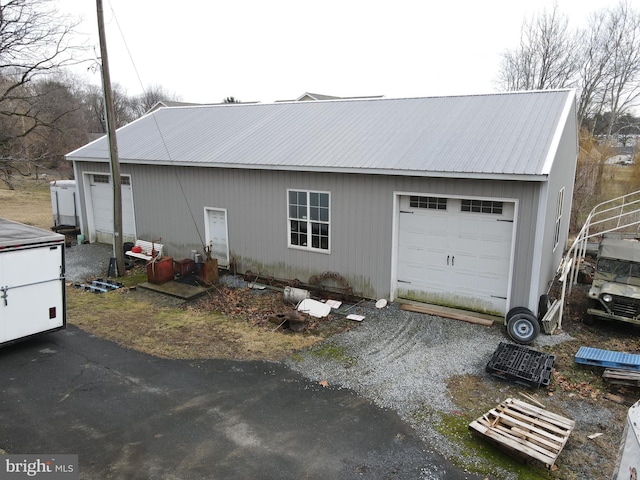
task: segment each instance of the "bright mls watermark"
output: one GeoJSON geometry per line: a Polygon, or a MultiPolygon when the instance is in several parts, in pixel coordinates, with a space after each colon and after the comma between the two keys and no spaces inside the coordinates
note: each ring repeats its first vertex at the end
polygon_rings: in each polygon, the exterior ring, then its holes
{"type": "Polygon", "coordinates": [[[78,455],[63,454],[59,455],[24,455],[10,454],[0,456],[0,480],[38,479],[55,480],[78,480],[78,455]]]}

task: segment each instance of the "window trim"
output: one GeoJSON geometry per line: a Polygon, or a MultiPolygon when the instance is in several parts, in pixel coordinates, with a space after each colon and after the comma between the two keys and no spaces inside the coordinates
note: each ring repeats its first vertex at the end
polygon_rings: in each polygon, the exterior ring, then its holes
{"type": "Polygon", "coordinates": [[[286,212],[287,234],[287,247],[293,249],[326,254],[331,254],[331,233],[332,229],[331,206],[331,192],[327,191],[298,188],[288,188],[286,191],[286,212]],[[289,197],[291,192],[305,193],[307,197],[307,208],[310,208],[310,194],[326,194],[328,199],[328,221],[312,221],[309,214],[305,220],[289,216],[290,208],[289,197]],[[292,232],[291,229],[291,220],[298,221],[306,221],[307,227],[308,242],[306,246],[292,244],[291,239],[292,232]],[[327,249],[311,246],[312,227],[312,223],[326,224],[328,226],[327,249]]]}
{"type": "Polygon", "coordinates": [[[564,202],[565,187],[562,187],[558,193],[556,209],[556,216],[554,226],[554,232],[553,247],[552,251],[555,251],[559,244],[560,232],[561,224],[563,216],[564,202]]]}
{"type": "Polygon", "coordinates": [[[484,200],[469,198],[461,198],[460,211],[462,213],[474,213],[493,215],[503,215],[504,201],[488,200],[484,200]]]}
{"type": "Polygon", "coordinates": [[[409,204],[410,208],[416,208],[421,209],[434,210],[447,211],[448,199],[447,197],[428,196],[411,195],[409,198],[409,204]]]}

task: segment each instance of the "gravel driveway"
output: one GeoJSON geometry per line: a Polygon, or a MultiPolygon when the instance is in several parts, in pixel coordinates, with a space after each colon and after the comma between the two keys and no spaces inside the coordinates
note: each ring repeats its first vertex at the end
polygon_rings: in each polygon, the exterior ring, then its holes
{"type": "MultiPolygon", "coordinates": [[[[497,323],[489,327],[423,314],[400,310],[399,304],[391,304],[383,309],[376,309],[373,302],[369,302],[357,312],[367,317],[356,329],[333,336],[329,341],[341,353],[336,359],[326,355],[318,355],[312,350],[286,360],[287,366],[313,380],[327,382],[331,385],[351,389],[382,407],[394,410],[430,445],[437,445],[439,452],[452,459],[460,453],[450,439],[444,437],[435,429],[440,414],[456,413],[456,407],[447,391],[447,381],[450,376],[467,374],[484,375],[487,362],[500,343],[509,340],[503,326],[497,323]]],[[[565,334],[550,336],[542,334],[536,341],[537,345],[563,342],[571,337],[565,334]]],[[[505,399],[496,397],[496,404],[505,399]]],[[[507,479],[510,473],[503,472],[507,479]]]]}

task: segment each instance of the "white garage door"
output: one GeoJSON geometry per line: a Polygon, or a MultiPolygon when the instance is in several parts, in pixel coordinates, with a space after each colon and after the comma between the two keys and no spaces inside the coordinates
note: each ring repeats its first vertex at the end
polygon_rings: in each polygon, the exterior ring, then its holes
{"type": "Polygon", "coordinates": [[[402,196],[400,202],[398,248],[397,297],[495,314],[505,314],[506,310],[513,234],[514,204],[509,202],[412,196],[402,196]]]}
{"type": "MultiPolygon", "coordinates": [[[[99,243],[113,244],[113,187],[111,183],[111,176],[102,174],[89,174],[90,188],[90,203],[91,207],[89,211],[92,216],[89,220],[90,232],[90,239],[99,243]]],[[[136,238],[132,191],[130,181],[130,177],[122,176],[122,212],[123,234],[123,242],[134,242],[136,238]]]]}

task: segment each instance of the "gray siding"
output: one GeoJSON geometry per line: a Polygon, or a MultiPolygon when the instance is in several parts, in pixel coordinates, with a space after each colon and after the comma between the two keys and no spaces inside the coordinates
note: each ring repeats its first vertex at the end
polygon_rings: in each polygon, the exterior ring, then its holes
{"type": "Polygon", "coordinates": [[[573,192],[575,180],[576,163],[578,154],[578,144],[574,120],[576,116],[575,102],[572,106],[569,117],[572,121],[568,122],[565,126],[556,153],[556,157],[547,183],[542,254],[541,267],[541,272],[538,285],[538,294],[536,298],[532,299],[536,308],[539,295],[546,294],[561,262],[566,248],[570,221],[573,192]],[[554,251],[555,226],[558,198],[558,192],[565,187],[563,210],[558,245],[554,251]]]}
{"type": "MultiPolygon", "coordinates": [[[[122,173],[131,175],[138,237],[147,240],[162,237],[166,254],[177,259],[188,257],[192,249],[202,250],[202,244],[205,240],[204,207],[227,208],[230,254],[236,261],[239,273],[249,270],[253,273],[306,282],[310,276],[324,272],[337,272],[347,279],[356,292],[372,298],[389,297],[392,267],[393,211],[394,191],[433,195],[512,199],[518,202],[516,244],[511,305],[523,305],[528,299],[537,213],[539,182],[480,180],[280,171],[132,165],[122,164],[122,173]],[[331,254],[287,249],[287,202],[286,193],[288,188],[327,191],[331,193],[331,254]]],[[[77,178],[80,183],[83,171],[108,172],[106,164],[76,162],[77,178]]]]}

